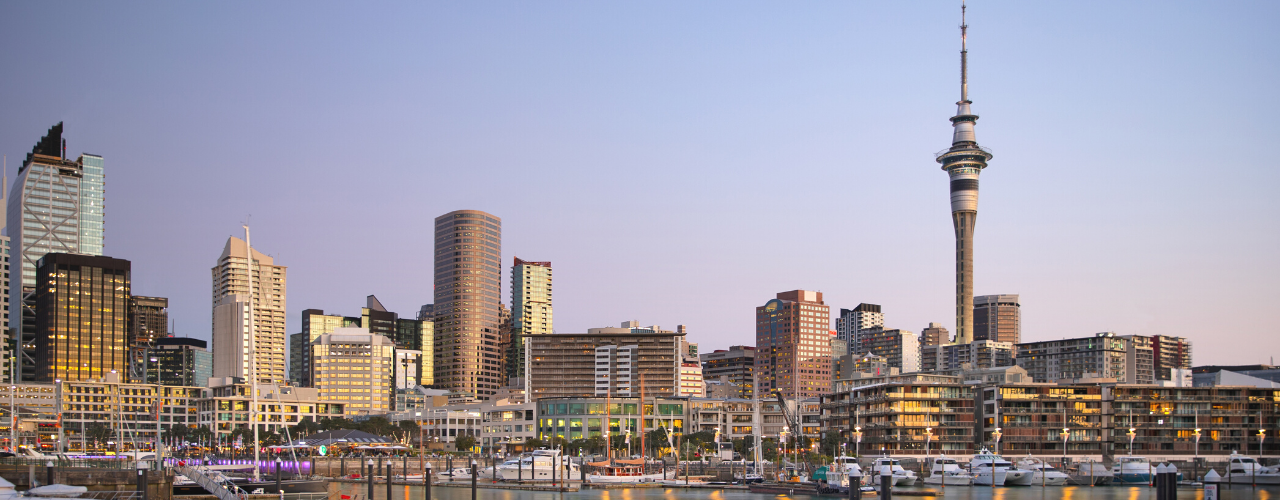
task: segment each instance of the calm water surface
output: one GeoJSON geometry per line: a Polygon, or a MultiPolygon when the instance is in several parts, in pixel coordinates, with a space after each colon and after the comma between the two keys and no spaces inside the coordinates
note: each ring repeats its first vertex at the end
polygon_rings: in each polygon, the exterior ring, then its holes
{"type": "MultiPolygon", "coordinates": [[[[563,493],[531,491],[486,489],[482,488],[477,491],[477,500],[791,500],[839,500],[839,497],[825,496],[821,497],[755,494],[746,492],[697,489],[661,488],[597,490],[563,493]]],[[[1046,487],[995,488],[985,487],[947,487],[944,494],[934,498],[962,500],[1155,500],[1155,489],[1147,487],[1046,487]]],[[[1256,488],[1238,487],[1232,490],[1223,489],[1220,498],[1224,500],[1280,500],[1280,487],[1256,488]]],[[[432,487],[432,500],[471,500],[470,488],[444,487],[432,487]]],[[[331,498],[338,498],[343,494],[362,499],[367,495],[367,484],[330,483],[331,498]]],[[[424,489],[419,486],[397,486],[393,487],[391,500],[425,500],[424,489]]],[[[1203,500],[1202,489],[1179,489],[1179,500],[1203,500]]],[[[375,484],[375,497],[371,500],[386,500],[386,484],[375,484]]],[[[898,500],[909,500],[928,497],[894,496],[898,500]]],[[[864,493],[864,500],[876,500],[874,494],[864,493]]]]}

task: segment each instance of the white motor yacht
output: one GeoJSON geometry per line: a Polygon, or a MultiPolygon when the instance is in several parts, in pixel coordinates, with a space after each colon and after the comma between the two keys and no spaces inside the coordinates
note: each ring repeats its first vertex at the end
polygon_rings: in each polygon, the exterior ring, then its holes
{"type": "Polygon", "coordinates": [[[1018,464],[1019,469],[1030,470],[1032,473],[1031,485],[1058,486],[1065,485],[1069,476],[1040,459],[1034,458],[1029,455],[1025,458],[1020,460],[1018,464]]]}
{"type": "Polygon", "coordinates": [[[898,459],[887,457],[876,458],[872,466],[873,476],[873,485],[880,485],[880,477],[884,475],[891,475],[894,479],[894,486],[911,486],[915,484],[917,480],[917,476],[911,471],[905,470],[899,463],[898,459]]]}
{"type": "Polygon", "coordinates": [[[1253,458],[1238,454],[1233,451],[1229,459],[1226,474],[1222,475],[1218,482],[1230,482],[1242,484],[1280,484],[1280,470],[1276,467],[1263,467],[1258,461],[1253,458]]]}
{"type": "Polygon", "coordinates": [[[973,476],[960,467],[955,459],[947,457],[944,455],[934,460],[930,475],[924,479],[924,484],[939,485],[964,486],[972,485],[973,480],[973,476]]]}
{"type": "Polygon", "coordinates": [[[973,476],[973,484],[977,485],[1014,486],[1030,486],[1032,473],[1026,470],[1017,469],[1012,463],[984,448],[970,461],[971,472],[973,476]]]}
{"type": "Polygon", "coordinates": [[[498,474],[503,480],[516,481],[535,481],[574,480],[579,478],[579,465],[563,459],[560,450],[540,449],[522,457],[517,461],[509,461],[498,467],[498,474]]]}

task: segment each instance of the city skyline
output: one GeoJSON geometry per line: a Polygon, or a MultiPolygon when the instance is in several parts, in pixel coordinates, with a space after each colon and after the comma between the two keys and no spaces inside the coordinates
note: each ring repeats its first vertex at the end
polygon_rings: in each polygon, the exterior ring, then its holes
{"type": "MultiPolygon", "coordinates": [[[[255,245],[291,268],[287,335],[298,332],[303,308],[342,311],[373,293],[403,317],[432,302],[431,219],[454,210],[483,210],[504,220],[503,264],[522,254],[557,262],[557,332],[580,333],[630,317],[669,327],[684,323],[706,352],[751,342],[753,309],[778,290],[820,290],[833,311],[866,302],[884,305],[889,327],[917,332],[935,321],[954,333],[954,238],[933,157],[955,111],[957,15],[952,1],[925,5],[687,6],[654,9],[620,6],[404,6],[400,18],[362,38],[336,35],[346,27],[367,32],[381,16],[335,8],[298,13],[285,6],[266,6],[257,20],[201,6],[4,5],[1,63],[13,74],[85,70],[93,79],[13,79],[0,101],[9,112],[0,127],[0,142],[12,184],[23,156],[54,123],[65,122],[69,154],[91,153],[107,159],[105,255],[132,261],[135,293],[169,298],[176,334],[209,340],[208,264],[244,221],[254,227],[255,245]],[[38,36],[37,17],[72,27],[51,40],[38,36]],[[645,203],[593,204],[600,192],[647,199],[645,203]],[[335,227],[358,227],[380,239],[336,238],[335,227]],[[298,25],[267,33],[295,15],[298,25]]],[[[1280,203],[1264,189],[1278,180],[1265,145],[1279,128],[1269,117],[1280,105],[1265,87],[1277,77],[1280,37],[1263,24],[1279,7],[1141,4],[1028,5],[983,2],[969,6],[970,94],[984,116],[982,138],[999,155],[997,174],[984,179],[982,236],[977,238],[975,295],[1020,294],[1024,343],[1104,333],[1183,336],[1196,343],[1196,365],[1268,362],[1280,347],[1273,334],[1280,267],[1271,256],[1280,240],[1280,203]],[[1191,304],[1216,312],[1212,326],[1190,322],[1182,312],[1191,304]],[[1054,149],[1083,146],[1085,161],[1063,158],[1054,149]],[[1251,353],[1229,350],[1248,341],[1251,353]]]]}

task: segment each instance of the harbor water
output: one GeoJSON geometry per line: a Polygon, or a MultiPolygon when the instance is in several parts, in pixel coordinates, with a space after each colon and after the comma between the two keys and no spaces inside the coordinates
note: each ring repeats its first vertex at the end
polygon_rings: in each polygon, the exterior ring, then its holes
{"type": "MultiPolygon", "coordinates": [[[[598,490],[586,489],[576,492],[552,492],[478,488],[476,500],[789,500],[842,500],[836,496],[774,495],[756,494],[738,490],[690,489],[676,488],[643,488],[598,490]]],[[[967,500],[1156,500],[1156,489],[1148,487],[1126,486],[1086,487],[1067,486],[1063,487],[947,487],[944,492],[937,488],[929,488],[939,492],[938,498],[967,500]]],[[[1219,496],[1220,500],[1280,500],[1280,487],[1251,487],[1238,485],[1231,489],[1222,488],[1219,496]]],[[[330,484],[330,498],[339,499],[343,494],[353,499],[366,499],[369,485],[361,483],[335,483],[330,484]]],[[[470,488],[435,486],[431,488],[432,500],[471,500],[470,488]]],[[[426,500],[423,486],[395,485],[392,490],[392,500],[426,500]]],[[[1179,490],[1178,500],[1203,500],[1203,490],[1187,487],[1179,490]]],[[[386,500],[387,488],[385,484],[374,484],[374,500],[386,500]]],[[[876,500],[876,493],[868,492],[863,495],[863,500],[876,500]]],[[[930,498],[900,495],[895,495],[895,499],[930,498]]],[[[922,488],[905,488],[902,490],[918,490],[922,488]]]]}

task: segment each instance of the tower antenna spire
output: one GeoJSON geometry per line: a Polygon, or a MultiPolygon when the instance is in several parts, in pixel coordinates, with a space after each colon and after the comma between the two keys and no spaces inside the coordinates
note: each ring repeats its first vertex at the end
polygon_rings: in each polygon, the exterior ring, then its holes
{"type": "Polygon", "coordinates": [[[962,34],[962,43],[961,60],[962,64],[961,73],[961,92],[962,90],[961,102],[969,102],[967,95],[967,24],[965,20],[965,16],[967,7],[964,0],[962,0],[962,23],[960,27],[962,34]]]}

